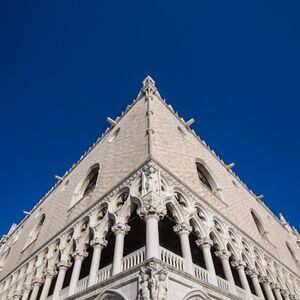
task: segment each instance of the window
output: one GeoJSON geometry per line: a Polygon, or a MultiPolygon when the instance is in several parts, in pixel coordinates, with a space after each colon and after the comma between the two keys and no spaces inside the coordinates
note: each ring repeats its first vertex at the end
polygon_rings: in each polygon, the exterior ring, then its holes
{"type": "Polygon", "coordinates": [[[268,240],[269,240],[268,233],[264,228],[261,221],[260,220],[254,211],[251,211],[251,214],[257,228],[261,236],[268,240]]]}
{"type": "Polygon", "coordinates": [[[196,166],[198,177],[201,183],[207,187],[207,188],[213,192],[217,191],[217,186],[214,180],[211,175],[207,169],[202,163],[198,162],[196,162],[196,166]]]}
{"type": "Polygon", "coordinates": [[[293,259],[296,263],[296,264],[300,266],[300,262],[297,258],[295,253],[292,248],[289,244],[290,243],[286,242],[286,245],[293,259]]]}
{"type": "Polygon", "coordinates": [[[78,201],[92,193],[96,186],[97,181],[100,167],[99,164],[95,164],[95,165],[91,167],[89,172],[87,176],[84,180],[83,182],[80,182],[75,190],[71,205],[72,208],[78,201]]]}
{"type": "Polygon", "coordinates": [[[38,222],[35,226],[30,232],[27,240],[24,246],[23,250],[27,248],[30,245],[37,239],[40,232],[43,224],[45,220],[46,215],[44,213],[40,218],[38,222]]]}
{"type": "Polygon", "coordinates": [[[95,188],[98,176],[98,172],[99,168],[96,169],[96,168],[91,171],[86,180],[87,181],[86,186],[84,191],[83,196],[84,197],[91,193],[94,189],[95,188]]]}

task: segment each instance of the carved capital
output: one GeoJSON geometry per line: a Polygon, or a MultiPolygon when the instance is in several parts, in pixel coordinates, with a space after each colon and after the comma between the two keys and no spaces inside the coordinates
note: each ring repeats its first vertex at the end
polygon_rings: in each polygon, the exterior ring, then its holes
{"type": "Polygon", "coordinates": [[[98,247],[105,248],[107,245],[108,241],[104,238],[101,238],[97,237],[93,239],[90,243],[91,246],[94,247],[98,247]]]}
{"type": "Polygon", "coordinates": [[[228,260],[231,255],[231,254],[232,253],[227,250],[224,249],[219,251],[214,252],[217,257],[222,260],[228,260]]]}
{"type": "Polygon", "coordinates": [[[124,235],[128,233],[130,229],[130,228],[131,227],[126,224],[120,223],[118,223],[113,226],[112,226],[111,230],[116,234],[124,234],[124,235]]]}
{"type": "Polygon", "coordinates": [[[16,300],[20,300],[22,297],[22,293],[18,292],[17,292],[13,295],[13,299],[16,300]]]}
{"type": "Polygon", "coordinates": [[[232,262],[231,263],[232,267],[236,268],[237,270],[242,269],[244,269],[246,265],[242,260],[236,260],[232,262]]]}
{"type": "Polygon", "coordinates": [[[143,197],[143,203],[141,207],[137,210],[138,215],[143,219],[145,219],[145,220],[150,217],[154,217],[158,219],[158,220],[163,218],[167,211],[163,202],[163,200],[161,197],[154,193],[150,192],[150,193],[143,197]]]}
{"type": "Polygon", "coordinates": [[[196,245],[201,248],[209,247],[209,248],[213,245],[213,241],[210,239],[206,237],[205,238],[201,238],[197,240],[196,241],[196,245]]]}
{"type": "Polygon", "coordinates": [[[55,270],[53,270],[49,271],[51,270],[46,270],[44,273],[44,277],[47,278],[54,278],[57,274],[58,272],[55,270]]]}
{"type": "Polygon", "coordinates": [[[67,269],[66,270],[72,266],[72,264],[70,260],[65,261],[64,259],[64,261],[60,261],[57,265],[57,268],[58,266],[59,270],[63,269],[67,269]]]}
{"type": "Polygon", "coordinates": [[[76,261],[76,259],[79,259],[84,260],[84,257],[85,259],[88,255],[88,251],[87,253],[86,249],[79,249],[81,250],[76,250],[72,255],[76,261]]]}
{"type": "Polygon", "coordinates": [[[33,286],[41,286],[43,282],[42,278],[35,278],[32,283],[33,286]]]}
{"type": "Polygon", "coordinates": [[[251,279],[252,278],[258,277],[258,272],[254,269],[248,269],[245,271],[246,275],[249,275],[251,279]]]}
{"type": "Polygon", "coordinates": [[[275,283],[271,283],[270,287],[271,285],[271,289],[275,290],[279,290],[279,286],[275,283]]]}
{"type": "Polygon", "coordinates": [[[190,224],[184,223],[180,223],[182,224],[178,224],[173,227],[174,232],[178,234],[178,235],[185,234],[190,234],[192,231],[192,226],[188,225],[190,224]]]}
{"type": "Polygon", "coordinates": [[[261,283],[266,284],[271,284],[272,281],[271,280],[269,276],[262,276],[259,280],[261,283]]]}

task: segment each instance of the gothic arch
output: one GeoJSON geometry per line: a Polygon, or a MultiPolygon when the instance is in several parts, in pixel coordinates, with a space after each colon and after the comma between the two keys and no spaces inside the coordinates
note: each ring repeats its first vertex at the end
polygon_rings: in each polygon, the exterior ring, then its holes
{"type": "Polygon", "coordinates": [[[129,300],[119,292],[112,290],[108,290],[106,291],[96,298],[94,299],[97,300],[129,300]]]}
{"type": "Polygon", "coordinates": [[[206,294],[202,291],[200,290],[194,290],[190,292],[182,299],[185,300],[211,300],[211,298],[206,294]]]}
{"type": "Polygon", "coordinates": [[[86,177],[81,181],[79,183],[75,189],[72,199],[70,207],[74,206],[78,201],[87,196],[93,191],[96,186],[100,171],[100,166],[97,162],[96,164],[92,165],[88,170],[86,177]]]}
{"type": "Polygon", "coordinates": [[[197,158],[195,163],[196,165],[196,169],[198,176],[199,179],[201,183],[214,193],[220,197],[220,195],[218,191],[218,186],[214,177],[208,167],[206,163],[201,159],[197,158]]]}

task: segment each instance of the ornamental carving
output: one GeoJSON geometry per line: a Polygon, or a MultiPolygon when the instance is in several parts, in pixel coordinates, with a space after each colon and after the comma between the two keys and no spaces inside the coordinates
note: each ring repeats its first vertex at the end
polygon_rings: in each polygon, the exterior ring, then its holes
{"type": "Polygon", "coordinates": [[[140,300],[167,300],[167,294],[168,290],[167,285],[167,277],[168,273],[166,268],[164,265],[153,262],[151,262],[142,267],[139,276],[139,294],[140,300]]]}

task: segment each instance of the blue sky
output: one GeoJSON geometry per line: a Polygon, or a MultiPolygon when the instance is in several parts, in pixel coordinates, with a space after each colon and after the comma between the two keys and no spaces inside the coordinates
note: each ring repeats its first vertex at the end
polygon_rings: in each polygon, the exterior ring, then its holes
{"type": "Polygon", "coordinates": [[[105,117],[116,117],[136,96],[144,78],[148,73],[156,80],[161,94],[186,119],[194,116],[197,121],[193,127],[200,136],[227,162],[236,162],[235,171],[256,194],[264,194],[266,204],[277,214],[281,211],[292,225],[300,228],[299,207],[299,161],[300,40],[299,1],[75,1],[0,1],[0,169],[0,212],[0,233],[6,233],[12,223],[22,220],[22,210],[30,210],[55,182],[54,174],[63,174],[72,165],[106,128],[105,117]]]}

